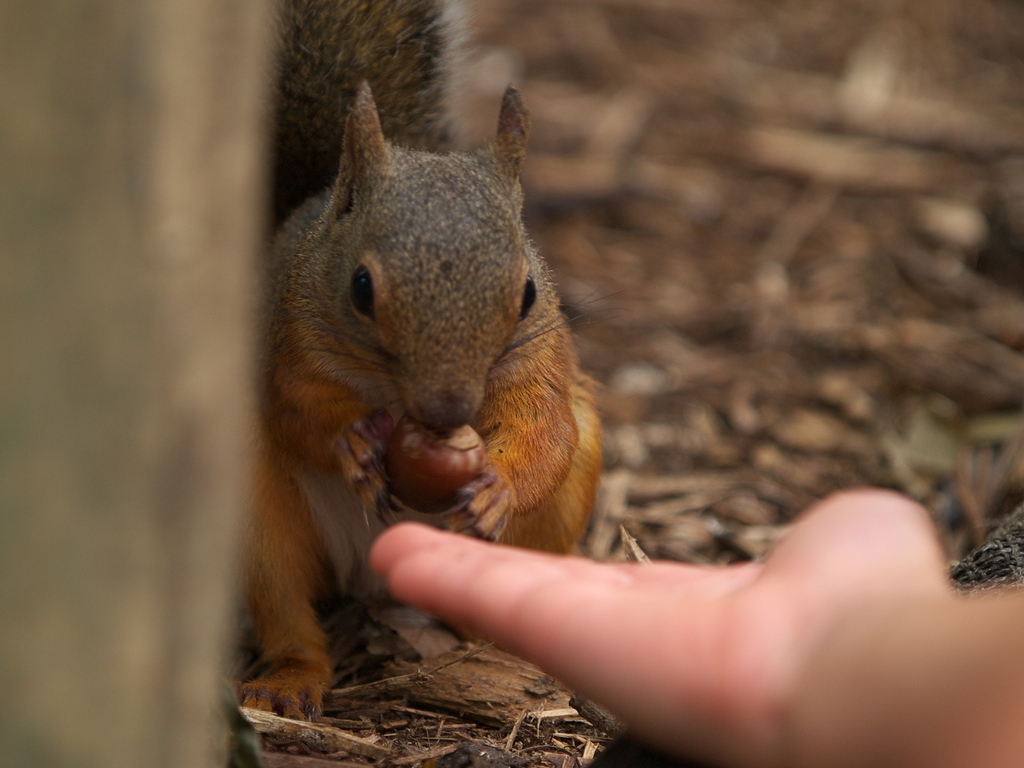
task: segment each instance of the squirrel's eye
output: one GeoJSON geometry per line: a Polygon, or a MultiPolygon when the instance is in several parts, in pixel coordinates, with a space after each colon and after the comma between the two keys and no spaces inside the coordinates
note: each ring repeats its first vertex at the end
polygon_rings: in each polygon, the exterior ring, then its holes
{"type": "Polygon", "coordinates": [[[372,319],[374,315],[374,297],[372,277],[368,268],[363,265],[359,265],[353,274],[351,286],[351,291],[353,306],[360,313],[372,319]]]}
{"type": "Polygon", "coordinates": [[[536,299],[536,288],[532,277],[528,276],[525,284],[519,317],[521,319],[526,317],[534,303],[536,299]]]}

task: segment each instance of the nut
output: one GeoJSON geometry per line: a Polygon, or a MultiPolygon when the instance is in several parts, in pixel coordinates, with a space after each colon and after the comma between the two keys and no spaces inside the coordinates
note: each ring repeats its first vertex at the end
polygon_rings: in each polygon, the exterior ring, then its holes
{"type": "Polygon", "coordinates": [[[413,417],[403,416],[396,425],[386,450],[385,465],[393,495],[406,505],[421,512],[438,513],[449,509],[455,502],[458,490],[474,479],[485,469],[487,461],[486,447],[480,435],[466,424],[445,437],[439,436],[413,417]]]}

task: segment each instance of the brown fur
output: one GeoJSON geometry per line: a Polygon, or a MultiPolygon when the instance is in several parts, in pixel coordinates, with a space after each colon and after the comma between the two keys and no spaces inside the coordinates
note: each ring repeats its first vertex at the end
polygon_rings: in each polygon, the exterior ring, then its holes
{"type": "Polygon", "coordinates": [[[365,566],[369,544],[386,525],[398,519],[424,519],[486,538],[557,552],[569,552],[584,527],[594,499],[600,464],[600,430],[588,380],[580,370],[547,268],[522,228],[520,174],[530,123],[519,93],[510,88],[503,103],[495,143],[479,152],[439,154],[404,148],[385,138],[389,126],[364,83],[349,112],[336,160],[339,170],[333,188],[302,205],[280,231],[273,250],[253,513],[245,544],[246,588],[258,638],[271,668],[266,676],[240,686],[244,703],[295,717],[315,716],[331,677],[325,639],[312,606],[317,596],[333,584],[350,593],[377,594],[384,588],[365,566]],[[469,422],[487,443],[488,468],[461,491],[460,502],[442,518],[392,510],[381,461],[393,420],[408,413],[441,433],[469,422]],[[372,281],[372,302],[367,306],[352,287],[361,273],[372,281]],[[537,291],[532,307],[523,313],[528,277],[537,291]]]}
{"type": "Polygon", "coordinates": [[[401,146],[435,151],[446,145],[451,129],[451,71],[459,66],[460,6],[450,0],[278,0],[278,49],[273,106],[274,132],[274,217],[278,223],[303,201],[327,187],[337,174],[344,114],[351,104],[360,81],[366,80],[377,97],[384,133],[401,146]]]}

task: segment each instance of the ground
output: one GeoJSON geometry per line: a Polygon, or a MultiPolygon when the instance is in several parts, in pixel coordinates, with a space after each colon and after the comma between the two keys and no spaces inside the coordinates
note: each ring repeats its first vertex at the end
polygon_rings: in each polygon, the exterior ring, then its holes
{"type": "MultiPolygon", "coordinates": [[[[622,526],[651,557],[717,563],[762,556],[801,509],[834,489],[869,484],[896,488],[922,501],[933,514],[952,562],[963,556],[1024,493],[1019,412],[1024,385],[1024,6],[1005,0],[476,0],[464,142],[479,143],[493,135],[501,92],[510,80],[520,85],[534,118],[525,175],[528,229],[550,265],[570,308],[583,366],[596,377],[606,434],[603,488],[581,551],[600,560],[623,558],[622,526]]],[[[415,765],[468,739],[498,747],[530,764],[571,767],[588,758],[607,735],[570,714],[539,718],[529,712],[567,708],[553,682],[517,669],[525,697],[491,720],[451,702],[417,703],[416,684],[355,700],[333,712],[333,724],[388,748],[391,765],[415,765]]],[[[292,737],[269,764],[295,768],[368,762],[347,752],[304,758],[292,737]]],[[[399,672],[367,664],[365,653],[346,668],[342,685],[399,672]]],[[[439,662],[422,658],[401,669],[434,669],[439,662]]],[[[473,765],[469,758],[448,756],[449,765],[473,765]]]]}

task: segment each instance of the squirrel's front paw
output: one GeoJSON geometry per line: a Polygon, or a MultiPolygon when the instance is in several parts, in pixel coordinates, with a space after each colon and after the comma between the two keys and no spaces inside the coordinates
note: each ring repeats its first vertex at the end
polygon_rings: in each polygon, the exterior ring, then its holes
{"type": "Polygon", "coordinates": [[[458,493],[458,502],[445,516],[446,523],[450,530],[467,534],[493,542],[498,539],[506,523],[508,510],[511,504],[511,491],[503,476],[492,467],[488,467],[475,479],[463,487],[458,493]]]}
{"type": "Polygon", "coordinates": [[[386,411],[378,411],[365,418],[356,420],[335,441],[343,474],[348,483],[359,495],[367,508],[385,508],[389,505],[386,480],[384,474],[384,455],[394,426],[392,416],[386,411]]]}
{"type": "Polygon", "coordinates": [[[236,690],[241,706],[253,708],[294,719],[315,721],[320,716],[323,694],[327,687],[326,671],[317,666],[296,662],[286,664],[270,674],[245,683],[236,683],[236,690]]]}

